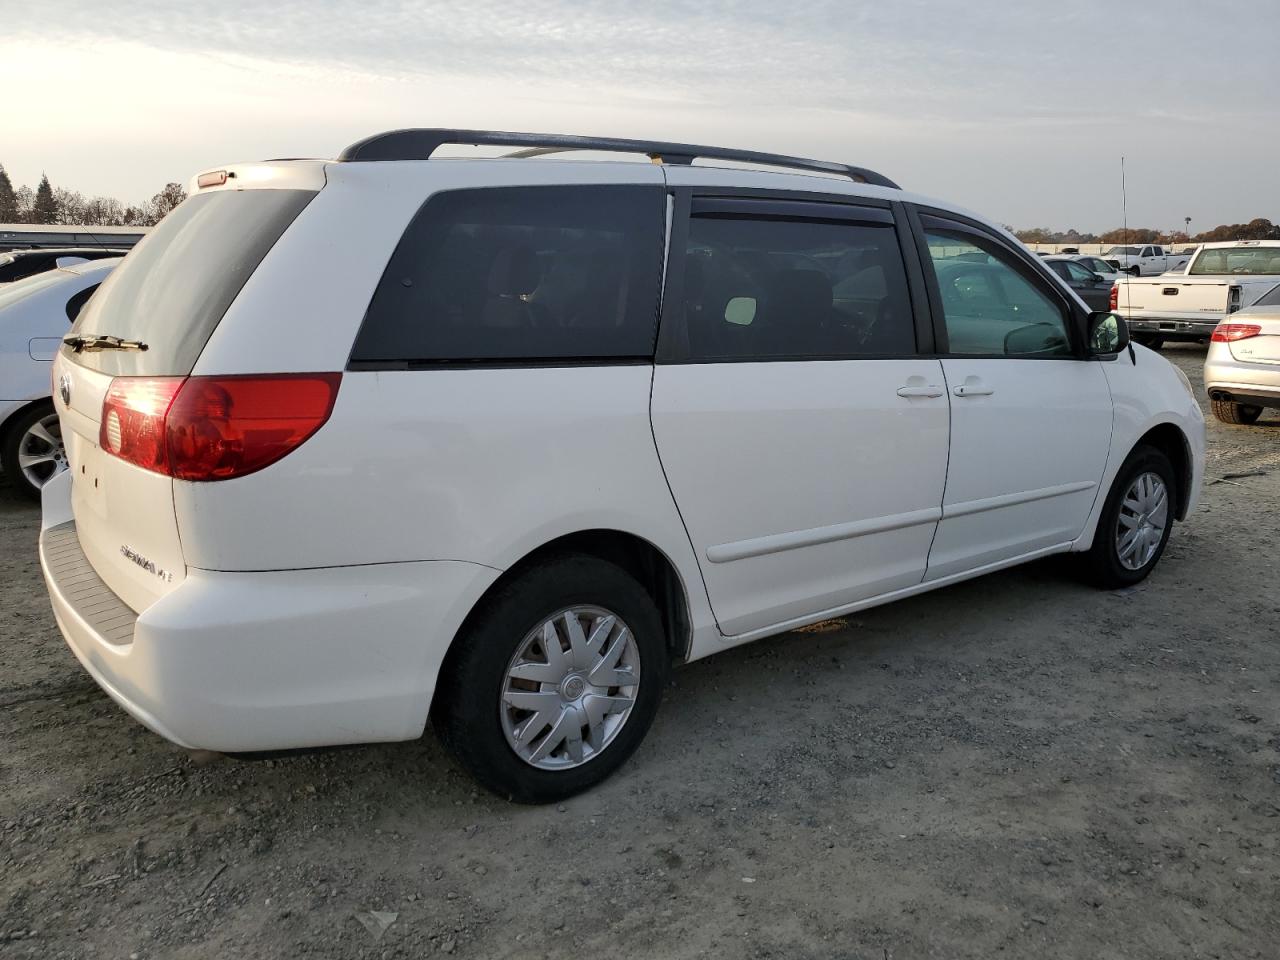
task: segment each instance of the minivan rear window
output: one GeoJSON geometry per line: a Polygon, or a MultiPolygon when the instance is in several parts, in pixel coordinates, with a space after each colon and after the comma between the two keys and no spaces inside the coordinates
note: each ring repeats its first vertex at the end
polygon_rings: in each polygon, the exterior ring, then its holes
{"type": "Polygon", "coordinates": [[[105,373],[148,376],[189,374],[221,318],[262,259],[314,195],[315,191],[257,189],[200,193],[180,204],[127,255],[88,303],[72,328],[75,335],[110,335],[147,344],[146,351],[86,351],[76,355],[76,362],[105,373]]]}
{"type": "Polygon", "coordinates": [[[488,188],[437,193],[424,204],[404,233],[373,296],[350,358],[354,364],[625,360],[653,357],[664,248],[665,200],[659,185],[577,185],[488,188]]]}

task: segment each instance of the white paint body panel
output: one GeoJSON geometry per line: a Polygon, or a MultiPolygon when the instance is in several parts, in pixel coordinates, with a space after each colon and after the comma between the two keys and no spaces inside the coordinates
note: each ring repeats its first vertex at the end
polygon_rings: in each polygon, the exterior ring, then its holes
{"type": "MultiPolygon", "coordinates": [[[[63,587],[45,569],[55,617],[74,654],[108,694],[143,724],[180,745],[216,750],[249,751],[414,738],[423,732],[438,670],[451,638],[472,606],[499,574],[478,564],[429,562],[258,573],[221,573],[196,570],[140,614],[131,644],[114,645],[97,636],[68,600],[63,587]]],[[[44,528],[71,517],[70,474],[61,474],[44,487],[44,528]]]]}
{"type": "MultiPolygon", "coordinates": [[[[1139,347],[1138,361],[1072,362],[1050,377],[1040,361],[899,360],[345,371],[330,421],[300,447],[265,470],[230,481],[196,484],[149,474],[98,451],[97,424],[108,379],[59,358],[72,377],[72,406],[58,405],[70,441],[72,472],[45,487],[46,527],[75,518],[82,548],[101,579],[141,616],[127,652],[107,644],[72,610],[56,577],[47,574],[57,619],[75,654],[105,689],[143,722],[179,743],[225,750],[252,750],[413,737],[422,731],[443,658],[465,618],[503,572],[549,541],[585,530],[613,530],[642,538],[668,559],[682,587],[690,622],[689,657],[1059,551],[1087,548],[1103,498],[1120,463],[1145,431],[1170,422],[1188,434],[1198,494],[1203,458],[1203,420],[1170,364],[1139,347]],[[989,381],[997,391],[984,399],[958,399],[948,389],[972,374],[989,381]],[[122,544],[174,573],[163,581],[120,554],[122,544]],[[949,388],[938,397],[904,398],[896,390],[917,381],[949,388]]],[[[490,186],[613,183],[770,187],[943,204],[839,179],[702,167],[545,160],[442,160],[421,162],[233,165],[226,189],[303,187],[319,190],[241,289],[195,364],[195,376],[342,370],[373,291],[409,219],[434,190],[490,186]]]]}
{"type": "Polygon", "coordinates": [[[1246,339],[1228,342],[1211,342],[1206,355],[1203,376],[1206,390],[1223,389],[1265,398],[1280,398],[1280,310],[1275,307],[1256,307],[1233,314],[1231,318],[1232,323],[1255,324],[1261,328],[1260,334],[1246,339]]]}
{"type": "MultiPolygon", "coordinates": [[[[63,336],[67,335],[71,325],[66,312],[67,301],[88,287],[100,283],[120,260],[113,258],[86,262],[58,270],[59,281],[43,287],[0,310],[0,430],[6,420],[32,402],[50,398],[51,361],[63,336]]],[[[3,285],[0,291],[11,289],[11,285],[3,285]]]]}
{"type": "Polygon", "coordinates": [[[923,359],[658,365],[654,374],[653,427],[667,476],[688,528],[721,629],[731,636],[920,582],[939,515],[947,460],[947,399],[898,397],[895,390],[910,383],[942,385],[940,362],[923,359]]]}
{"type": "Polygon", "coordinates": [[[1097,495],[1110,444],[1112,413],[1111,400],[1101,363],[1080,360],[948,358],[942,361],[951,400],[951,439],[943,517],[929,559],[929,579],[939,578],[1042,548],[1068,543],[1080,535],[1097,495]],[[969,391],[975,387],[991,393],[957,396],[957,388],[969,391]]]}
{"type": "Polygon", "coordinates": [[[54,396],[68,460],[69,493],[84,553],[105,584],[135,611],[142,611],[181,583],[187,571],[173,507],[171,478],[146,470],[104,452],[99,445],[102,404],[113,377],[74,363],[61,354],[53,364],[55,379],[69,378],[71,406],[65,404],[60,393],[54,396]],[[125,550],[155,566],[152,570],[127,556],[125,550]]]}

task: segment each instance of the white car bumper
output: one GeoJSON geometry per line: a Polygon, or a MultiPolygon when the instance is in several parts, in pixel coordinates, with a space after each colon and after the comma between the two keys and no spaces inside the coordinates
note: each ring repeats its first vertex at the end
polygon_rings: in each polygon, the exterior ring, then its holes
{"type": "Polygon", "coordinates": [[[471,563],[446,561],[263,572],[220,572],[191,569],[182,584],[138,615],[128,608],[102,583],[83,556],[67,506],[59,501],[70,484],[59,478],[45,487],[45,517],[39,554],[57,623],[73,653],[95,680],[116,702],[151,730],[180,745],[231,753],[414,738],[423,731],[439,667],[449,644],[471,605],[500,572],[471,563]]]}
{"type": "Polygon", "coordinates": [[[1207,392],[1212,399],[1227,399],[1242,403],[1275,407],[1280,407],[1280,363],[1243,362],[1235,359],[1227,343],[1212,343],[1206,358],[1204,369],[1204,381],[1207,392]]]}

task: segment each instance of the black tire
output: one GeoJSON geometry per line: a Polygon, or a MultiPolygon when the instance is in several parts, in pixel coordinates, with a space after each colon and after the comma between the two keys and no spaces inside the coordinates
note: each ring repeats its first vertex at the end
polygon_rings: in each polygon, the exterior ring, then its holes
{"type": "Polygon", "coordinates": [[[540,560],[498,588],[471,617],[457,638],[439,680],[432,717],[442,740],[479,782],[501,796],[523,803],[549,803],[572,796],[604,780],[626,761],[642,741],[655,716],[671,665],[660,613],[646,590],[624,570],[609,562],[585,555],[567,554],[540,560]],[[614,738],[583,764],[561,771],[537,768],[519,757],[506,739],[499,710],[507,668],[524,638],[543,621],[562,609],[580,605],[599,606],[617,614],[631,629],[640,658],[640,681],[633,708],[614,738]]]}
{"type": "Polygon", "coordinates": [[[1115,589],[1133,585],[1145,579],[1160,561],[1172,530],[1179,488],[1174,469],[1165,454],[1151,446],[1139,446],[1131,453],[1118,473],[1103,508],[1091,549],[1081,556],[1085,573],[1094,584],[1103,589],[1115,589]],[[1121,564],[1116,533],[1119,526],[1122,502],[1130,487],[1139,476],[1147,472],[1155,472],[1164,483],[1169,501],[1167,520],[1161,540],[1150,559],[1140,568],[1133,570],[1121,564]]]}
{"type": "Polygon", "coordinates": [[[1253,424],[1259,419],[1263,411],[1262,407],[1243,404],[1228,400],[1211,400],[1212,409],[1215,416],[1219,421],[1230,424],[1243,425],[1253,424]]]}
{"type": "Polygon", "coordinates": [[[1163,337],[1143,333],[1133,334],[1132,339],[1137,343],[1154,351],[1160,351],[1166,342],[1163,337]]]}
{"type": "Polygon", "coordinates": [[[0,449],[0,466],[16,492],[30,499],[39,501],[41,496],[41,487],[33,484],[25,475],[19,465],[19,447],[22,439],[34,424],[54,413],[53,403],[50,401],[34,404],[21,412],[7,426],[2,449],[0,449]]]}
{"type": "Polygon", "coordinates": [[[1138,266],[1134,266],[1127,269],[1126,271],[1130,276],[1137,277],[1141,276],[1141,268],[1138,266]]]}

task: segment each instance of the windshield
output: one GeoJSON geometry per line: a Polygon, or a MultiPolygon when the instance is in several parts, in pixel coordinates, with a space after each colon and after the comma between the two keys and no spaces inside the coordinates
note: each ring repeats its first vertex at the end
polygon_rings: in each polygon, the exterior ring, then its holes
{"type": "Polygon", "coordinates": [[[77,335],[108,335],[148,344],[147,351],[107,351],[78,353],[76,362],[107,373],[149,376],[189,374],[210,336],[250,275],[293,220],[316,194],[312,191],[266,189],[221,191],[195,195],[178,206],[137,245],[105,282],[83,311],[71,331],[77,335]]]}
{"type": "Polygon", "coordinates": [[[1132,246],[1117,246],[1109,249],[1103,256],[1136,256],[1139,252],[1139,248],[1132,246]]]}
{"type": "Polygon", "coordinates": [[[1280,275],[1280,247],[1253,247],[1249,248],[1217,248],[1204,250],[1192,263],[1188,273],[1192,275],[1280,275]]]}
{"type": "Polygon", "coordinates": [[[68,274],[56,269],[39,273],[10,283],[0,284],[0,310],[41,290],[68,278],[68,274]]]}

